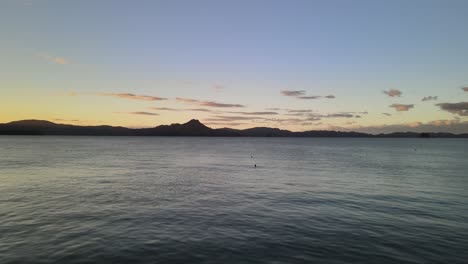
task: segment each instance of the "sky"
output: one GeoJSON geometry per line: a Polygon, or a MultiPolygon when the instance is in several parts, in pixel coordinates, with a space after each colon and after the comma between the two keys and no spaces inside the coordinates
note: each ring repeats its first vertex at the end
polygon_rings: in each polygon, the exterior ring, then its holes
{"type": "Polygon", "coordinates": [[[152,127],[163,124],[183,123],[195,118],[213,128],[225,127],[242,128],[265,126],[299,131],[328,129],[376,133],[398,131],[421,131],[468,133],[468,1],[371,0],[281,1],[239,0],[233,1],[183,0],[152,1],[60,0],[0,0],[0,123],[26,119],[38,119],[77,125],[110,125],[132,127],[152,127]]]}

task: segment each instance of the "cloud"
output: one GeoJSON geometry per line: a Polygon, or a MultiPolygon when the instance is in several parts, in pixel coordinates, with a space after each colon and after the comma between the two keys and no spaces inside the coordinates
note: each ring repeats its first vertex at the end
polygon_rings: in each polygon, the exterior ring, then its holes
{"type": "Polygon", "coordinates": [[[262,122],[265,123],[270,122],[285,124],[297,124],[308,120],[296,118],[265,118],[261,120],[258,120],[258,122],[262,122]]]}
{"type": "Polygon", "coordinates": [[[382,115],[391,116],[393,116],[389,113],[382,113],[382,115]]]}
{"type": "Polygon", "coordinates": [[[142,115],[155,116],[159,115],[160,114],[149,112],[138,111],[136,112],[129,112],[128,114],[138,115],[142,115]]]}
{"type": "Polygon", "coordinates": [[[352,114],[348,113],[337,113],[333,114],[329,114],[323,117],[334,118],[349,118],[356,117],[352,114]]]}
{"type": "Polygon", "coordinates": [[[438,96],[426,96],[428,97],[423,97],[421,101],[426,101],[437,100],[438,98],[438,96]]]}
{"type": "Polygon", "coordinates": [[[290,110],[286,110],[290,113],[309,113],[314,111],[312,110],[307,109],[305,110],[300,110],[288,109],[290,110]]]}
{"type": "Polygon", "coordinates": [[[468,87],[462,87],[461,89],[466,92],[468,92],[468,87]]]}
{"type": "Polygon", "coordinates": [[[298,125],[305,126],[309,126],[313,125],[315,126],[323,124],[320,122],[316,123],[310,122],[303,122],[298,125]]]}
{"type": "Polygon", "coordinates": [[[96,124],[103,123],[103,121],[101,120],[88,120],[72,119],[54,118],[53,120],[57,122],[66,122],[63,124],[72,123],[76,123],[85,125],[96,124]]]}
{"type": "Polygon", "coordinates": [[[279,108],[267,108],[264,110],[278,111],[282,109],[279,108]]]}
{"type": "Polygon", "coordinates": [[[286,115],[295,116],[303,116],[308,115],[314,111],[312,110],[306,109],[302,110],[304,109],[297,109],[299,110],[293,109],[288,109],[286,115]]]}
{"type": "Polygon", "coordinates": [[[57,118],[53,119],[54,121],[65,122],[80,122],[80,120],[76,119],[66,119],[57,118]]]}
{"type": "Polygon", "coordinates": [[[231,127],[238,126],[246,124],[247,123],[237,122],[213,122],[207,121],[209,122],[202,122],[206,125],[211,126],[216,126],[231,127]]]}
{"type": "Polygon", "coordinates": [[[200,101],[198,100],[186,98],[181,98],[177,97],[176,100],[177,101],[187,103],[199,103],[200,101]]]}
{"type": "Polygon", "coordinates": [[[393,105],[388,106],[393,108],[397,111],[407,111],[412,108],[414,108],[414,105],[412,104],[391,104],[393,105]]]}
{"type": "Polygon", "coordinates": [[[306,96],[306,91],[302,90],[283,90],[282,89],[281,94],[285,96],[295,97],[299,99],[318,99],[322,98],[333,99],[336,97],[334,95],[320,96],[315,95],[311,96],[306,96]]]}
{"type": "Polygon", "coordinates": [[[56,63],[54,64],[66,65],[71,64],[71,61],[63,57],[57,56],[53,56],[46,54],[38,54],[38,56],[45,60],[49,62],[56,63]]]}
{"type": "Polygon", "coordinates": [[[206,112],[213,112],[213,111],[209,109],[196,108],[194,109],[186,109],[187,111],[191,111],[206,112]]]}
{"type": "Polygon", "coordinates": [[[264,118],[258,117],[240,116],[215,116],[210,118],[204,119],[211,122],[218,122],[235,121],[247,121],[263,119],[264,118]]]}
{"type": "Polygon", "coordinates": [[[336,97],[333,95],[329,95],[325,96],[300,96],[296,98],[303,99],[318,99],[322,98],[333,99],[336,97]]]}
{"type": "Polygon", "coordinates": [[[100,93],[97,95],[103,96],[107,96],[120,98],[127,99],[137,100],[150,101],[154,101],[167,100],[167,98],[158,97],[154,96],[142,95],[138,95],[130,93],[100,93]]]}
{"type": "Polygon", "coordinates": [[[276,115],[279,113],[275,112],[268,112],[264,111],[266,112],[225,112],[228,113],[238,114],[249,115],[276,115]]]}
{"type": "Polygon", "coordinates": [[[210,112],[221,113],[218,111],[214,111],[210,109],[197,108],[189,109],[181,109],[165,107],[150,107],[149,109],[161,111],[169,111],[180,112],[184,111],[184,112],[188,111],[199,112],[210,112]]]}
{"type": "Polygon", "coordinates": [[[322,97],[320,96],[300,96],[296,98],[303,99],[318,99],[322,97]]]}
{"type": "Polygon", "coordinates": [[[183,109],[179,109],[164,107],[151,107],[149,108],[154,110],[169,111],[180,111],[183,109]]]}
{"type": "Polygon", "coordinates": [[[239,104],[234,104],[220,103],[212,101],[202,101],[194,99],[184,98],[176,98],[176,100],[180,102],[193,104],[197,104],[201,106],[209,107],[228,108],[241,108],[245,107],[245,105],[239,104]]]}
{"type": "Polygon", "coordinates": [[[307,121],[313,120],[313,121],[322,119],[327,118],[362,118],[360,117],[362,116],[354,114],[357,112],[343,112],[324,114],[316,113],[312,113],[312,110],[289,110],[289,111],[286,115],[302,117],[305,117],[307,121]]]}
{"type": "Polygon", "coordinates": [[[468,116],[468,102],[461,102],[457,103],[445,103],[435,104],[440,107],[440,109],[448,112],[462,116],[468,116]]]}
{"type": "Polygon", "coordinates": [[[391,89],[387,91],[384,90],[383,93],[386,94],[391,97],[400,97],[402,93],[401,91],[395,89],[391,89]]]}
{"type": "Polygon", "coordinates": [[[419,133],[428,132],[439,132],[458,133],[456,134],[464,133],[468,133],[468,121],[461,122],[458,118],[453,120],[436,120],[424,123],[422,122],[414,122],[399,124],[386,124],[375,126],[358,126],[343,128],[345,127],[332,127],[331,129],[339,130],[344,131],[352,131],[370,133],[375,134],[382,133],[405,132],[415,132],[419,133]]]}
{"type": "Polygon", "coordinates": [[[319,117],[313,116],[311,116],[307,118],[304,120],[309,121],[318,121],[322,119],[319,117]]]}
{"type": "Polygon", "coordinates": [[[302,90],[282,90],[281,93],[282,95],[287,96],[291,96],[296,97],[305,95],[306,91],[302,90]]]}
{"type": "Polygon", "coordinates": [[[210,101],[206,101],[198,103],[200,104],[198,105],[202,106],[209,107],[214,107],[231,108],[240,108],[245,107],[244,105],[240,104],[231,104],[221,103],[210,101]]]}

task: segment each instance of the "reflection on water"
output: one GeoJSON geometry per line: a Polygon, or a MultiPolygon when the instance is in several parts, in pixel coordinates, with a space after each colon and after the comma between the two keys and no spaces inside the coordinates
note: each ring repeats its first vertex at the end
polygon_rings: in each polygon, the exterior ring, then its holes
{"type": "Polygon", "coordinates": [[[350,263],[465,263],[468,258],[468,187],[467,164],[468,140],[458,139],[243,138],[86,137],[0,137],[0,263],[119,263],[350,263]]]}

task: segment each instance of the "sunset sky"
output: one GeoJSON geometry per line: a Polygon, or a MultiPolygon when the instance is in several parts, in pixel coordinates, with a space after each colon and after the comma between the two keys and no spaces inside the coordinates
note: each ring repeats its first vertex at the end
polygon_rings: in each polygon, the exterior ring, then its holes
{"type": "Polygon", "coordinates": [[[130,127],[153,127],[161,124],[182,123],[194,118],[211,127],[247,128],[257,126],[277,127],[297,131],[321,129],[355,130],[375,133],[394,131],[427,131],[468,132],[468,1],[415,1],[350,1],[266,1],[249,0],[213,1],[169,0],[165,1],[43,0],[1,0],[0,8],[0,123],[24,119],[39,119],[81,125],[118,125],[130,127]]]}

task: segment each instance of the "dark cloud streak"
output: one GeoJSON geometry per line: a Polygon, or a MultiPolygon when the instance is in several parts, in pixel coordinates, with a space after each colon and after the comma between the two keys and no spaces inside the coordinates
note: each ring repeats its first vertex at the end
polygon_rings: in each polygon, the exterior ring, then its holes
{"type": "Polygon", "coordinates": [[[440,107],[440,109],[448,112],[462,116],[468,116],[468,102],[461,102],[457,103],[445,103],[435,104],[440,107]]]}
{"type": "Polygon", "coordinates": [[[422,102],[427,101],[436,100],[439,98],[436,96],[425,96],[427,97],[423,97],[421,101],[424,101],[422,102]]]}
{"type": "Polygon", "coordinates": [[[305,95],[306,91],[302,90],[283,90],[282,89],[281,94],[285,96],[289,96],[296,97],[305,95]]]}
{"type": "Polygon", "coordinates": [[[140,95],[129,93],[98,93],[98,95],[102,96],[106,96],[119,98],[135,100],[152,101],[168,100],[167,99],[167,98],[158,97],[154,96],[144,95],[140,95]]]}

